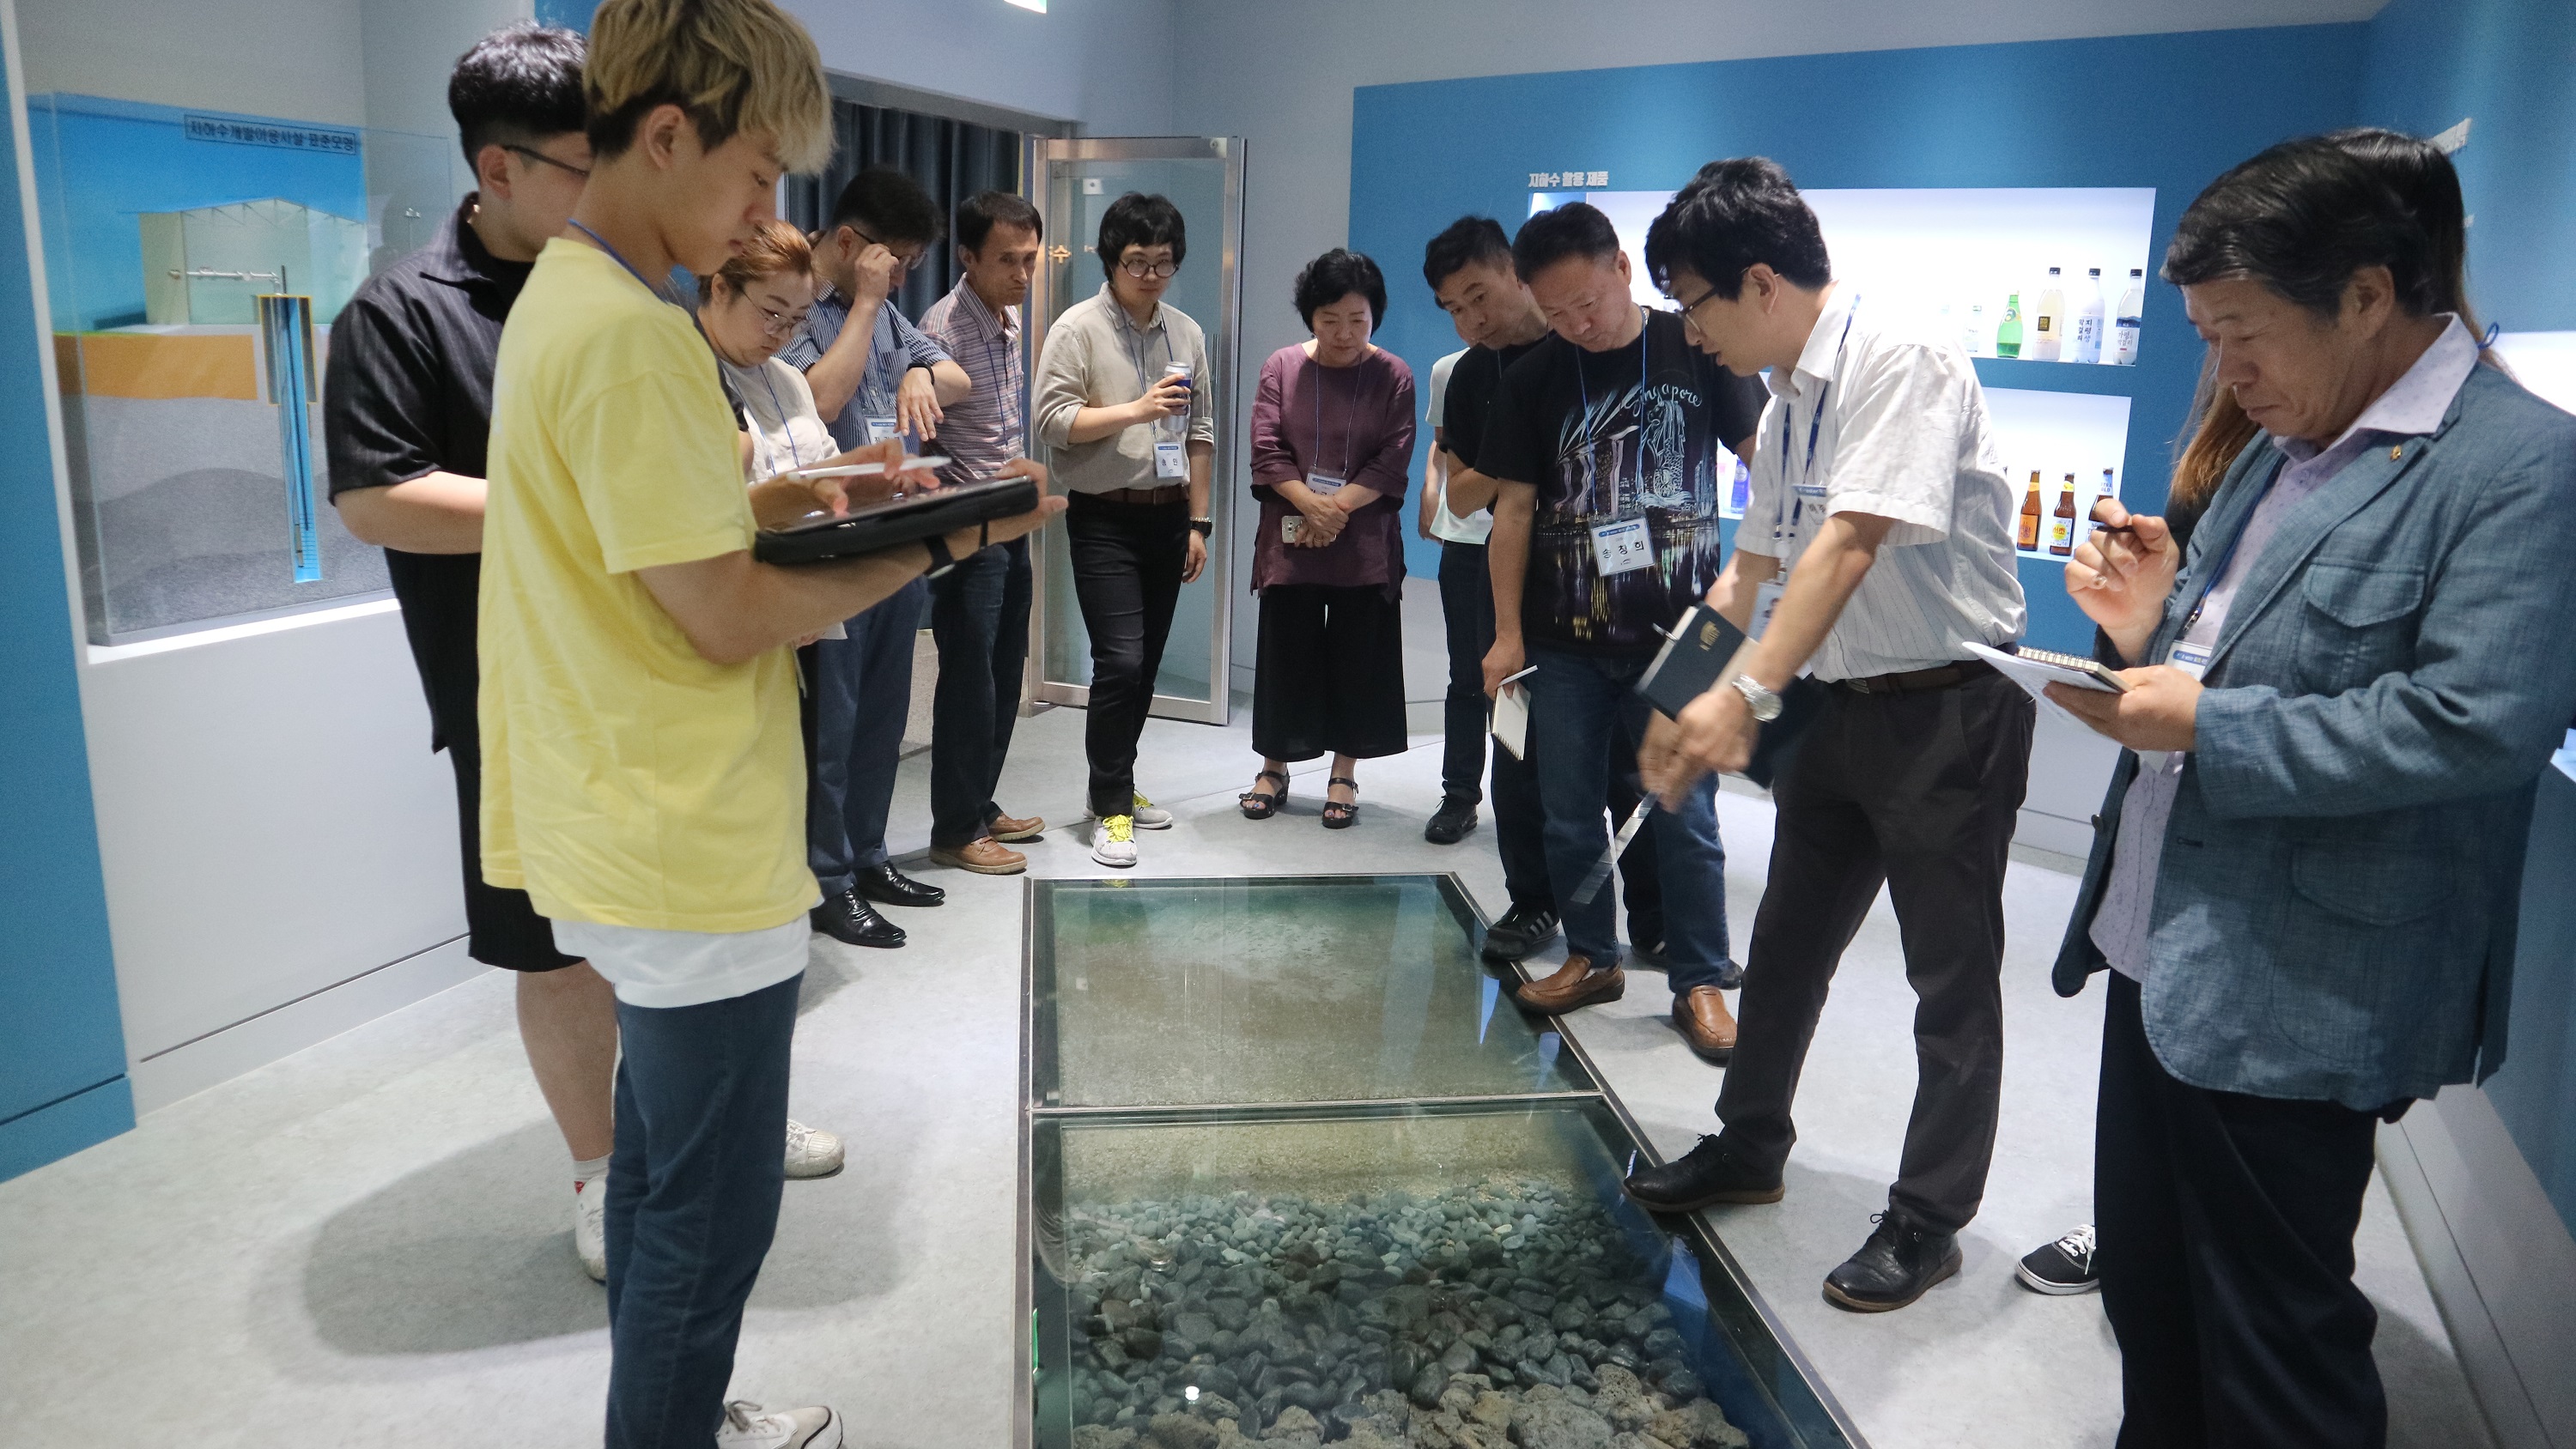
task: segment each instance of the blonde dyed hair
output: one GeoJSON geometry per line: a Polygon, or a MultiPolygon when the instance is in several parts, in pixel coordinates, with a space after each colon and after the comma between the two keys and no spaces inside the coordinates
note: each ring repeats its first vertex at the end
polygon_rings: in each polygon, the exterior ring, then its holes
{"type": "MultiPolygon", "coordinates": [[[[741,298],[752,284],[772,275],[809,273],[811,269],[811,247],[805,235],[791,224],[773,219],[759,224],[740,252],[733,254],[715,276],[724,279],[733,295],[741,298]]],[[[701,280],[702,295],[712,297],[711,278],[701,280]]]]}
{"type": "Polygon", "coordinates": [[[593,18],[583,75],[588,134],[596,157],[610,159],[632,146],[638,124],[654,107],[680,105],[709,150],[745,132],[773,137],[781,164],[791,172],[815,172],[828,160],[833,148],[829,98],[817,47],[800,23],[768,0],[605,0],[593,18]]]}

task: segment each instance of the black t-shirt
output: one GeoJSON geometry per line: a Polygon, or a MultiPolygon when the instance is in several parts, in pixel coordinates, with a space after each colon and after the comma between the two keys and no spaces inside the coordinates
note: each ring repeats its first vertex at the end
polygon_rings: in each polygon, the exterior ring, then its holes
{"type": "Polygon", "coordinates": [[[1443,417],[1437,421],[1444,432],[1445,446],[1471,469],[1477,469],[1487,432],[1492,405],[1503,371],[1540,344],[1535,341],[1501,348],[1473,347],[1453,365],[1444,398],[1443,417]]]}
{"type": "MultiPolygon", "coordinates": [[[[495,359],[504,321],[533,267],[492,257],[465,220],[476,202],[470,195],[429,244],[368,279],[331,326],[324,419],[331,497],[353,489],[390,486],[437,471],[485,477],[495,359]]],[[[388,548],[388,570],[428,699],[433,728],[432,747],[477,748],[476,628],[480,554],[424,555],[388,548]]]]}
{"type": "Polygon", "coordinates": [[[1479,470],[1502,481],[1533,485],[1538,492],[1523,592],[1523,635],[1532,644],[1597,653],[1641,654],[1659,647],[1662,633],[1713,584],[1722,564],[1720,502],[1736,462],[1730,449],[1756,429],[1767,392],[1757,378],[1737,378],[1686,341],[1678,315],[1651,309],[1639,343],[1590,354],[1552,333],[1504,370],[1492,404],[1479,470]],[[1595,557],[1595,526],[1642,518],[1653,550],[1651,564],[1604,576],[1595,557]]]}

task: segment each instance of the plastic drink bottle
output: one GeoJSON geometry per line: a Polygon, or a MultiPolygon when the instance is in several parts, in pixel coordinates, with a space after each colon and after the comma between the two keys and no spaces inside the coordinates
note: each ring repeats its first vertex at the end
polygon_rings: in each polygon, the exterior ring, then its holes
{"type": "Polygon", "coordinates": [[[2034,317],[2035,326],[2029,355],[2036,360],[2061,360],[2066,314],[2064,294],[2059,281],[2060,269],[2052,266],[2048,271],[2049,279],[2040,296],[2034,317]]]}
{"type": "Polygon", "coordinates": [[[2105,360],[2116,365],[2131,366],[2136,364],[2142,320],[2143,302],[2142,269],[2134,268],[2129,271],[2129,281],[2116,309],[2112,354],[2105,360]]]}
{"type": "Polygon", "coordinates": [[[2097,364],[2102,361],[2105,302],[2101,288],[2101,272],[2098,267],[2088,269],[2088,287],[2073,318],[2071,362],[2097,364]]]}
{"type": "Polygon", "coordinates": [[[1965,349],[1971,357],[1986,355],[1987,343],[1983,303],[1973,303],[1970,307],[1967,321],[1962,333],[1962,341],[1965,349]]]}

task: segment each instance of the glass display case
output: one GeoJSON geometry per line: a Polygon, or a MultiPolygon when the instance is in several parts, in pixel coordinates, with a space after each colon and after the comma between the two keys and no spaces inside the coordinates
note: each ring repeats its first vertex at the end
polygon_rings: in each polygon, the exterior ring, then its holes
{"type": "Polygon", "coordinates": [[[1521,1016],[1475,950],[1482,923],[1452,876],[1344,877],[1029,883],[1022,1278],[1031,1339],[1020,1443],[1042,1449],[1224,1448],[1258,1440],[1497,1449],[1509,1444],[1664,1445],[1670,1449],[1850,1445],[1861,1441],[1702,1220],[1655,1218],[1621,1197],[1620,1178],[1650,1147],[1555,1023],[1521,1016]]]}
{"type": "Polygon", "coordinates": [[[95,644],[123,643],[381,595],[389,587],[382,553],[347,534],[327,501],[321,409],[331,323],[366,275],[426,242],[472,183],[455,143],[442,138],[49,93],[28,99],[53,340],[89,636],[95,644]]]}

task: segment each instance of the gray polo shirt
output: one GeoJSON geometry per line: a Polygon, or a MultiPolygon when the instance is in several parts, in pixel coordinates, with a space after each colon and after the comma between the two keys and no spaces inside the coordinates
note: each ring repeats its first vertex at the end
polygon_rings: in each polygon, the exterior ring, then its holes
{"type": "Polygon", "coordinates": [[[1068,307],[1048,330],[1032,383],[1031,419],[1035,435],[1049,447],[1051,477],[1068,492],[1097,493],[1126,488],[1151,488],[1182,480],[1158,480],[1153,465],[1157,426],[1140,423],[1086,444],[1070,441],[1075,414],[1083,407],[1114,407],[1139,399],[1173,360],[1191,368],[1193,395],[1186,427],[1186,442],[1214,446],[1212,376],[1201,326],[1177,309],[1160,303],[1146,327],[1136,327],[1105,284],[1097,295],[1068,307]]]}

